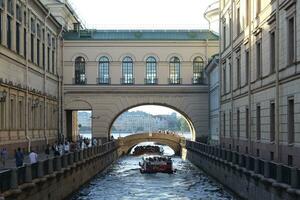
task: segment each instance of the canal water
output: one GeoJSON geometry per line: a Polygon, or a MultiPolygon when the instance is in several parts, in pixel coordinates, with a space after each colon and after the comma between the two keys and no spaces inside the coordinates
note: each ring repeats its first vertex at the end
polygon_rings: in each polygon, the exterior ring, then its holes
{"type": "MultiPolygon", "coordinates": [[[[70,198],[72,200],[153,200],[234,200],[236,198],[214,180],[208,176],[188,161],[184,161],[180,157],[172,156],[173,165],[177,172],[173,174],[164,174],[160,173],[154,174],[140,174],[138,162],[139,163],[142,157],[125,156],[118,160],[105,171],[98,175],[70,198]]],[[[172,154],[172,151],[169,147],[163,146],[165,154],[172,154]]]]}

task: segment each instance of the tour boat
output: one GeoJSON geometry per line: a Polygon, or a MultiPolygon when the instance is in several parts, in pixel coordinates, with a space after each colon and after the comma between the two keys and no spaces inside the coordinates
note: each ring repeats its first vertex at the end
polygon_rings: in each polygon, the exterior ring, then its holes
{"type": "Polygon", "coordinates": [[[172,161],[170,157],[160,156],[151,156],[147,157],[143,157],[143,162],[138,164],[141,166],[140,171],[142,173],[159,173],[157,172],[164,173],[170,173],[170,174],[175,172],[172,165],[172,161]]]}

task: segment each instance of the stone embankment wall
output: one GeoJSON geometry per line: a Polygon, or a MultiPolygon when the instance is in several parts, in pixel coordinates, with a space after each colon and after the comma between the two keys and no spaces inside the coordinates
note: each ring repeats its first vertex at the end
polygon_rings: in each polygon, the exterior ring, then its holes
{"type": "Polygon", "coordinates": [[[11,200],[60,200],[65,198],[77,190],[97,174],[103,170],[116,160],[118,159],[117,149],[118,147],[116,142],[109,142],[99,146],[95,146],[79,151],[74,152],[57,157],[19,168],[13,169],[0,173],[1,179],[0,189],[1,189],[0,199],[11,200]]]}
{"type": "Polygon", "coordinates": [[[236,194],[243,199],[256,200],[260,199],[267,200],[296,200],[300,199],[300,170],[295,167],[287,166],[277,163],[260,159],[249,155],[227,150],[216,146],[212,146],[196,142],[188,141],[186,142],[187,154],[187,159],[217,180],[236,194]]]}

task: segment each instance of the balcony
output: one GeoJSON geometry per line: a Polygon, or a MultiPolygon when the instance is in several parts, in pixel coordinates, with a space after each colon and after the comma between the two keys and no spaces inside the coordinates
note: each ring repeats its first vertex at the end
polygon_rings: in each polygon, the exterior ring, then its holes
{"type": "Polygon", "coordinates": [[[182,82],[182,78],[168,78],[168,84],[172,85],[181,84],[182,82]]]}
{"type": "Polygon", "coordinates": [[[148,85],[154,85],[158,84],[158,78],[145,78],[144,81],[145,84],[148,85]]]}
{"type": "Polygon", "coordinates": [[[100,78],[96,78],[97,85],[98,84],[103,85],[107,85],[111,83],[111,78],[109,77],[102,77],[100,78]]]}
{"type": "Polygon", "coordinates": [[[133,85],[135,83],[135,79],[133,78],[124,77],[120,79],[120,83],[123,85],[133,85]]]}
{"type": "Polygon", "coordinates": [[[86,85],[87,83],[87,78],[83,77],[79,77],[81,78],[73,78],[72,82],[74,83],[72,84],[79,85],[86,85]]]}
{"type": "Polygon", "coordinates": [[[202,77],[193,77],[192,80],[192,84],[197,85],[204,84],[204,78],[202,77]]]}

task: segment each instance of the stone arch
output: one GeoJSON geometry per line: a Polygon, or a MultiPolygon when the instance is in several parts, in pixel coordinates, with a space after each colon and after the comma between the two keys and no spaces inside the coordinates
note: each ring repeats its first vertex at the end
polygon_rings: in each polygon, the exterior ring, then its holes
{"type": "Polygon", "coordinates": [[[155,105],[167,107],[176,111],[182,115],[185,119],[188,124],[192,136],[192,140],[195,140],[196,136],[196,132],[194,124],[191,117],[185,112],[181,110],[181,109],[166,103],[156,103],[152,102],[154,103],[140,103],[129,106],[125,108],[118,112],[110,122],[109,125],[109,129],[108,133],[110,137],[112,127],[117,118],[121,115],[128,110],[139,106],[148,105],[155,105]]]}
{"type": "Polygon", "coordinates": [[[147,58],[152,56],[153,57],[155,58],[157,63],[161,60],[160,59],[157,54],[153,53],[147,53],[145,56],[144,54],[143,61],[146,62],[147,58]]]}
{"type": "Polygon", "coordinates": [[[81,56],[82,57],[86,60],[84,61],[87,62],[89,61],[88,56],[87,56],[83,53],[77,53],[73,55],[71,61],[74,62],[75,62],[75,60],[76,58],[81,56]]]}
{"type": "Polygon", "coordinates": [[[204,63],[206,63],[207,59],[205,55],[200,53],[195,53],[197,54],[193,54],[190,58],[189,61],[192,62],[193,62],[196,57],[201,57],[202,58],[204,63]]]}
{"type": "Polygon", "coordinates": [[[68,110],[93,110],[92,105],[92,104],[85,100],[81,99],[75,99],[65,104],[65,108],[63,109],[68,110]]]}
{"type": "Polygon", "coordinates": [[[107,53],[102,53],[98,54],[98,55],[95,60],[97,62],[99,62],[100,58],[104,56],[108,58],[109,60],[109,62],[113,62],[113,59],[111,55],[107,53]]]}
{"type": "Polygon", "coordinates": [[[169,54],[166,58],[166,62],[169,62],[171,58],[175,56],[179,58],[180,62],[183,62],[184,60],[182,56],[180,54],[176,53],[173,53],[169,54]]]}
{"type": "Polygon", "coordinates": [[[136,134],[127,136],[123,138],[119,138],[119,140],[120,150],[121,154],[129,154],[133,147],[134,147],[140,143],[145,142],[158,142],[160,143],[169,146],[178,156],[181,152],[182,147],[183,148],[182,144],[182,140],[184,140],[184,138],[176,135],[170,135],[162,133],[153,133],[151,136],[147,133],[139,133],[141,134],[136,134]]]}
{"type": "Polygon", "coordinates": [[[119,58],[119,60],[121,63],[126,56],[132,57],[130,58],[134,61],[132,62],[136,62],[136,57],[131,53],[126,53],[122,54],[119,58]]]}

